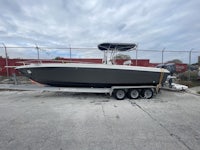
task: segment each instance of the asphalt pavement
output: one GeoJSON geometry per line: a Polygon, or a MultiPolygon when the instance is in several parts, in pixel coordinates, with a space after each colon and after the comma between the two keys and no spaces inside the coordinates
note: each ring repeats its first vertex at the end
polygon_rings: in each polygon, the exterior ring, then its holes
{"type": "Polygon", "coordinates": [[[150,100],[144,99],[132,100],[126,99],[122,101],[118,101],[108,95],[102,94],[88,94],[56,92],[24,91],[0,91],[0,149],[3,150],[89,150],[200,150],[200,96],[184,92],[179,92],[163,91],[150,100]]]}

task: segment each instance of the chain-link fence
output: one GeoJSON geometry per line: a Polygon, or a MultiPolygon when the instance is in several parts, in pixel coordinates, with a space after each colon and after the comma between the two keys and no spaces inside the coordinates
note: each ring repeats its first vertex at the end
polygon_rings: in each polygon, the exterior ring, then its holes
{"type": "MultiPolygon", "coordinates": [[[[0,56],[6,58],[5,61],[5,65],[8,66],[8,63],[9,59],[17,58],[18,59],[47,59],[66,58],[103,58],[103,53],[96,48],[97,47],[90,48],[76,47],[72,46],[64,47],[49,47],[34,45],[36,46],[26,46],[22,47],[16,46],[8,46],[4,44],[0,47],[0,56]]],[[[191,70],[191,64],[196,64],[194,68],[198,69],[200,62],[198,62],[198,58],[200,55],[200,50],[191,49],[189,50],[169,50],[165,48],[160,50],[141,49],[137,49],[133,51],[129,52],[125,52],[126,54],[130,56],[134,59],[136,59],[136,63],[135,65],[138,65],[137,60],[144,59],[149,59],[151,63],[163,64],[172,60],[179,60],[183,63],[188,64],[188,70],[190,69],[191,70]]],[[[191,72],[192,71],[188,71],[188,79],[190,80],[191,76],[191,72]]],[[[8,76],[8,72],[7,70],[7,74],[8,76]]]]}
{"type": "MultiPolygon", "coordinates": [[[[7,46],[3,44],[3,45],[0,49],[1,49],[0,54],[1,57],[13,58],[30,59],[52,59],[56,57],[78,58],[102,58],[103,54],[102,52],[101,52],[96,48],[70,47],[55,47],[33,46],[27,47],[11,46],[7,46]]],[[[180,60],[184,63],[190,64],[197,63],[198,61],[198,56],[200,56],[200,50],[191,49],[189,50],[170,50],[164,49],[159,50],[141,49],[137,49],[133,52],[126,53],[134,58],[132,59],[150,59],[151,62],[156,63],[164,63],[171,60],[175,59],[179,59],[180,60]]]]}

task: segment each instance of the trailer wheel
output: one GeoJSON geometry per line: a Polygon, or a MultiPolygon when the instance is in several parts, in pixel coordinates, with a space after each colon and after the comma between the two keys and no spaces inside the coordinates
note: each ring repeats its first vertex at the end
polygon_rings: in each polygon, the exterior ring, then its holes
{"type": "Polygon", "coordinates": [[[130,89],[128,92],[128,97],[131,99],[138,99],[140,95],[140,93],[138,89],[130,89]]]}
{"type": "Polygon", "coordinates": [[[125,90],[121,89],[118,89],[113,91],[113,96],[118,100],[122,100],[126,97],[126,93],[125,90]]]}
{"type": "Polygon", "coordinates": [[[152,98],[154,93],[152,89],[148,88],[150,89],[144,89],[142,93],[142,96],[147,99],[151,99],[152,98]]]}

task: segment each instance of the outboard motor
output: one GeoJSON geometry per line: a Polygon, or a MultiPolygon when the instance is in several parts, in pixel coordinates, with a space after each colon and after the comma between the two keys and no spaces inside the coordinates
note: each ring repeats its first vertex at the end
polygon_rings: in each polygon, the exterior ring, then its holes
{"type": "Polygon", "coordinates": [[[172,83],[173,81],[171,80],[177,77],[173,76],[174,73],[176,73],[176,67],[174,63],[169,63],[167,64],[160,64],[155,67],[160,68],[162,68],[167,69],[170,73],[170,75],[168,75],[167,80],[169,84],[169,88],[172,88],[172,83]]]}
{"type": "Polygon", "coordinates": [[[167,69],[170,73],[171,74],[177,73],[176,72],[176,67],[174,63],[170,63],[166,64],[160,64],[156,66],[158,68],[162,68],[167,69]]]}

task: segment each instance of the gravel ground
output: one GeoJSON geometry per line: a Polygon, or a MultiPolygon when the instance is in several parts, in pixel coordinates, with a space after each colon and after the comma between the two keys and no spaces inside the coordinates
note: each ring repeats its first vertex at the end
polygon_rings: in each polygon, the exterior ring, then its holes
{"type": "Polygon", "coordinates": [[[200,97],[189,93],[164,91],[159,94],[150,100],[143,99],[118,101],[104,94],[82,94],[54,92],[20,91],[0,91],[0,150],[34,150],[38,149],[43,150],[102,150],[160,150],[200,150],[200,97]]]}

